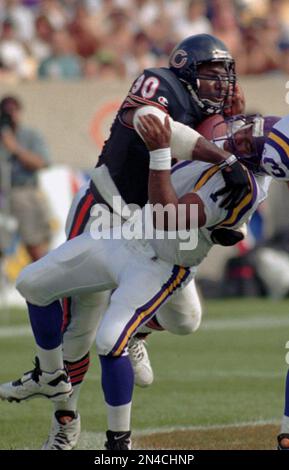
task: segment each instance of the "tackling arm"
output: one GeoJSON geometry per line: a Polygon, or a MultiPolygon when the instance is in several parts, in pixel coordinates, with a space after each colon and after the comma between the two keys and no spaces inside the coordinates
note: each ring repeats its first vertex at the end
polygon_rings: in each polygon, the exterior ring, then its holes
{"type": "MultiPolygon", "coordinates": [[[[228,210],[232,209],[250,192],[250,185],[247,172],[242,166],[235,156],[219,148],[214,144],[199,135],[200,134],[190,127],[175,121],[167,117],[170,124],[171,136],[169,141],[173,155],[185,159],[198,160],[219,165],[225,181],[225,186],[219,194],[228,196],[223,200],[222,205],[228,210]]],[[[149,114],[157,118],[162,124],[167,115],[164,112],[153,106],[144,106],[134,111],[133,118],[133,123],[134,127],[141,137],[144,138],[140,131],[139,123],[141,118],[145,118],[149,114]]]]}
{"type": "MultiPolygon", "coordinates": [[[[197,194],[189,193],[178,199],[172,184],[170,175],[171,163],[170,141],[171,135],[171,130],[169,118],[167,115],[164,124],[154,115],[148,115],[139,117],[138,131],[144,140],[150,153],[150,166],[148,190],[149,196],[149,202],[154,206],[159,204],[163,207],[167,206],[168,210],[168,219],[171,210],[173,215],[178,214],[180,205],[185,206],[185,220],[184,226],[175,228],[182,229],[194,226],[202,227],[205,223],[206,219],[203,202],[197,194]],[[198,213],[191,210],[193,204],[198,205],[198,213]],[[197,218],[192,220],[193,216],[197,218]]],[[[156,214],[154,221],[155,228],[168,230],[169,224],[169,219],[164,221],[164,226],[159,228],[156,214]]],[[[179,217],[173,219],[179,221],[179,217]]]]}
{"type": "MultiPolygon", "coordinates": [[[[220,148],[203,137],[195,130],[186,125],[176,121],[169,117],[171,132],[170,144],[172,153],[173,156],[184,160],[197,160],[216,164],[223,163],[231,154],[220,148]]],[[[155,106],[144,106],[138,108],[135,110],[132,118],[134,127],[141,137],[143,138],[139,131],[138,126],[140,117],[149,115],[153,115],[159,118],[162,124],[167,114],[155,106]]]]}

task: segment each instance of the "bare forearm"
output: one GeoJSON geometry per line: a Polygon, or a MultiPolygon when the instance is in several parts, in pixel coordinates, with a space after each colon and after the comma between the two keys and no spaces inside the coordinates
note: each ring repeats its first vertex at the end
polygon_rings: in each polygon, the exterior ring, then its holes
{"type": "Polygon", "coordinates": [[[161,230],[166,230],[185,229],[190,230],[193,228],[205,226],[206,221],[206,217],[203,203],[197,194],[191,193],[185,195],[179,199],[178,198],[172,185],[169,171],[154,171],[150,170],[149,179],[149,202],[154,206],[153,219],[154,227],[161,230]],[[162,208],[159,213],[158,210],[157,205],[162,208]]]}
{"type": "Polygon", "coordinates": [[[177,196],[171,182],[170,174],[169,170],[162,171],[150,170],[149,175],[148,191],[150,204],[154,205],[156,204],[160,204],[163,206],[170,204],[177,206],[178,202],[177,196]]]}
{"type": "MultiPolygon", "coordinates": [[[[214,164],[222,163],[230,154],[204,138],[196,131],[188,126],[169,118],[171,127],[171,136],[169,144],[171,148],[173,157],[189,160],[197,160],[214,164]]],[[[143,138],[138,126],[141,117],[152,113],[157,116],[163,121],[166,115],[163,112],[152,106],[145,106],[134,111],[133,118],[134,127],[139,134],[143,138]]]]}
{"type": "Polygon", "coordinates": [[[153,207],[153,221],[155,228],[162,230],[190,229],[203,226],[206,219],[203,204],[198,195],[191,193],[185,195],[179,200],[171,181],[171,154],[169,144],[171,133],[169,118],[165,118],[164,124],[154,115],[140,117],[141,126],[138,129],[144,140],[150,152],[149,177],[148,189],[149,197],[149,201],[153,207]],[[191,210],[195,204],[198,206],[198,211],[191,210]]]}
{"type": "Polygon", "coordinates": [[[218,164],[221,163],[231,155],[229,153],[202,137],[200,137],[197,142],[192,154],[192,160],[197,160],[214,164],[218,164]]]}

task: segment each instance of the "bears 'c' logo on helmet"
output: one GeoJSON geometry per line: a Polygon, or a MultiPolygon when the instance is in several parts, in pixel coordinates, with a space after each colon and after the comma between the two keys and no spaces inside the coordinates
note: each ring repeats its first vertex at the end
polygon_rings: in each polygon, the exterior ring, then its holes
{"type": "Polygon", "coordinates": [[[183,67],[186,63],[188,59],[187,54],[187,52],[181,49],[177,49],[172,55],[171,57],[170,64],[172,67],[179,68],[183,67]]]}

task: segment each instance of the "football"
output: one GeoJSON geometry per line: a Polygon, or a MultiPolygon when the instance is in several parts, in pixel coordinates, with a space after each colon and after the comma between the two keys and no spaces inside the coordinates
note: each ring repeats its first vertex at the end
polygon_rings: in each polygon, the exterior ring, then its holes
{"type": "Polygon", "coordinates": [[[225,121],[222,115],[216,114],[212,115],[207,118],[200,124],[196,127],[197,132],[198,132],[204,137],[209,140],[211,140],[214,138],[218,138],[223,136],[226,135],[227,126],[225,121]]]}

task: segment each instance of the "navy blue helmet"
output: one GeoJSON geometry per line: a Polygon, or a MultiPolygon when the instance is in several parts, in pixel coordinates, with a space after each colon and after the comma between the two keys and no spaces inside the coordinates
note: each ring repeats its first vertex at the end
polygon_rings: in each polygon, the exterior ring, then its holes
{"type": "Polygon", "coordinates": [[[235,66],[235,62],[227,48],[223,42],[214,36],[207,34],[198,34],[187,38],[182,41],[176,46],[171,54],[169,61],[169,67],[173,72],[187,87],[203,112],[208,115],[222,112],[228,103],[228,97],[233,95],[236,81],[235,66]],[[222,100],[214,100],[214,97],[202,97],[200,91],[200,80],[214,80],[219,84],[222,91],[222,100]],[[201,64],[221,63],[226,72],[216,75],[209,71],[204,72],[204,68],[200,74],[199,68],[201,64]]]}

